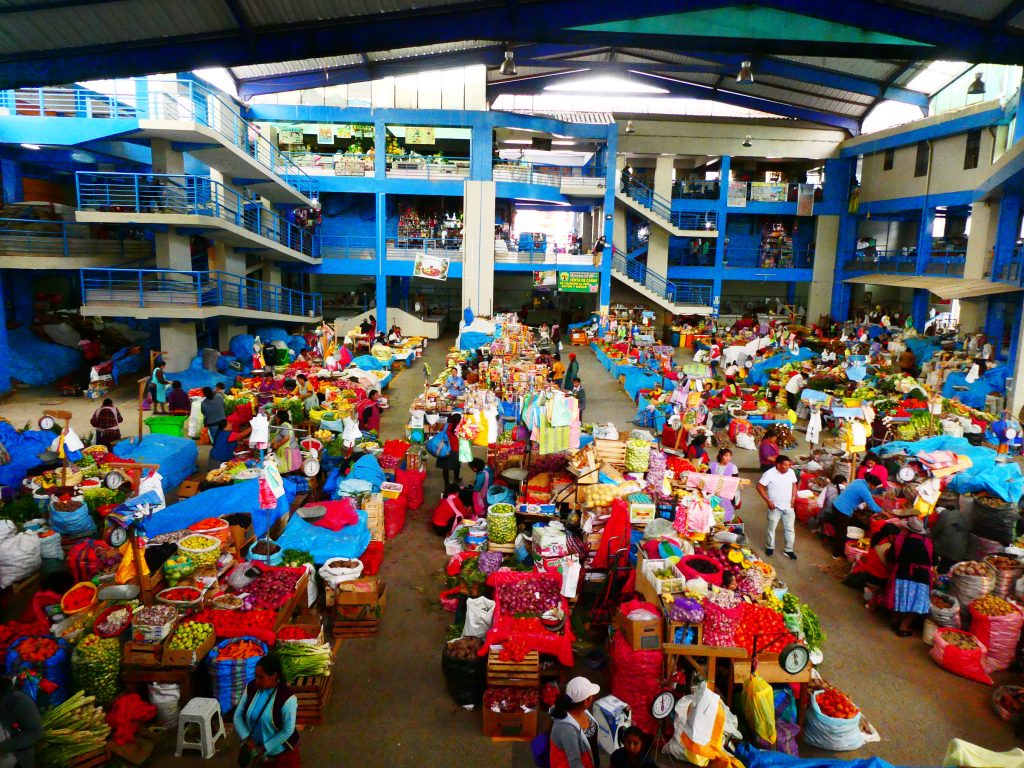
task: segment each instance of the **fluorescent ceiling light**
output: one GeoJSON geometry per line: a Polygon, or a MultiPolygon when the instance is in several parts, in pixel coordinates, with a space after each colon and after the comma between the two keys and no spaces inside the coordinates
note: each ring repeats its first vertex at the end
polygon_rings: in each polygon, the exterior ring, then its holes
{"type": "Polygon", "coordinates": [[[545,87],[544,91],[610,94],[611,93],[628,94],[668,94],[668,90],[616,77],[593,77],[580,80],[575,80],[553,84],[545,87]]]}
{"type": "Polygon", "coordinates": [[[553,146],[575,146],[576,142],[569,140],[553,140],[552,143],[553,146]]]}
{"type": "Polygon", "coordinates": [[[37,144],[29,143],[22,143],[19,145],[23,148],[31,150],[40,150],[41,146],[37,144]]]}
{"type": "Polygon", "coordinates": [[[502,141],[503,144],[520,145],[531,145],[533,144],[532,140],[526,139],[507,139],[502,141]]]}

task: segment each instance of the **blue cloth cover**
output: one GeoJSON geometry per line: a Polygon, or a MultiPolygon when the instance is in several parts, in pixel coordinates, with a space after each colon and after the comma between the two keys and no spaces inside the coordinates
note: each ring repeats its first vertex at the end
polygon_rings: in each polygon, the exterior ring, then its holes
{"type": "Polygon", "coordinates": [[[990,369],[972,384],[967,384],[965,372],[949,373],[943,385],[942,392],[943,397],[950,399],[956,398],[963,404],[976,409],[984,409],[987,395],[992,393],[1005,394],[1005,382],[1007,377],[1013,374],[1007,366],[1000,365],[990,369]],[[956,390],[960,386],[967,386],[968,390],[956,390]]]}
{"type": "Polygon", "coordinates": [[[462,332],[459,337],[459,346],[460,350],[474,350],[483,346],[489,345],[493,342],[494,337],[487,334],[476,332],[462,332]]]}
{"type": "Polygon", "coordinates": [[[57,435],[50,431],[28,430],[20,432],[9,423],[0,421],[0,442],[9,452],[11,459],[9,463],[0,466],[0,485],[9,486],[19,486],[26,476],[28,471],[42,463],[38,454],[47,450],[57,435]]]}
{"type": "Polygon", "coordinates": [[[371,535],[368,528],[366,512],[359,509],[357,523],[335,531],[315,526],[297,516],[293,516],[276,542],[282,549],[296,549],[308,552],[318,566],[333,558],[357,558],[364,553],[371,540],[371,535]]]}
{"type": "Polygon", "coordinates": [[[898,441],[884,445],[877,451],[883,456],[902,451],[914,456],[920,453],[946,450],[970,457],[973,466],[952,476],[947,488],[962,494],[984,491],[991,493],[1008,502],[1017,503],[1024,494],[1024,478],[1018,465],[1012,462],[997,462],[997,453],[991,449],[980,446],[972,446],[967,439],[947,436],[940,436],[912,442],[898,441]]]}
{"type": "Polygon", "coordinates": [[[29,386],[44,386],[78,370],[84,358],[78,350],[66,347],[41,339],[26,328],[16,328],[8,332],[9,356],[7,360],[0,363],[6,364],[10,377],[29,386]]]}
{"type": "Polygon", "coordinates": [[[150,434],[144,436],[141,440],[135,439],[121,441],[115,445],[114,454],[119,457],[131,459],[139,463],[155,464],[159,466],[159,472],[163,478],[163,490],[168,493],[175,489],[197,469],[198,446],[192,439],[168,435],[150,434]]]}
{"type": "Polygon", "coordinates": [[[390,368],[390,362],[383,362],[371,355],[361,355],[352,359],[349,364],[350,366],[369,371],[372,370],[384,370],[390,368]]]}
{"type": "Polygon", "coordinates": [[[930,361],[933,356],[940,348],[940,344],[938,340],[933,337],[918,337],[914,338],[908,338],[903,341],[909,349],[914,353],[918,366],[930,361]]]}
{"type": "Polygon", "coordinates": [[[120,377],[126,373],[137,373],[141,371],[145,362],[144,358],[145,356],[144,352],[140,351],[133,354],[132,347],[125,347],[116,352],[111,358],[112,364],[111,374],[115,385],[119,382],[120,377]]]}
{"type": "Polygon", "coordinates": [[[736,745],[736,755],[747,768],[900,768],[895,765],[877,757],[864,758],[849,760],[833,758],[804,758],[791,756],[780,752],[760,750],[745,741],[736,745]]]}
{"type": "Polygon", "coordinates": [[[749,371],[747,382],[756,386],[767,384],[771,372],[791,362],[809,360],[817,355],[806,347],[801,347],[797,355],[793,355],[787,350],[754,364],[749,371]]]}

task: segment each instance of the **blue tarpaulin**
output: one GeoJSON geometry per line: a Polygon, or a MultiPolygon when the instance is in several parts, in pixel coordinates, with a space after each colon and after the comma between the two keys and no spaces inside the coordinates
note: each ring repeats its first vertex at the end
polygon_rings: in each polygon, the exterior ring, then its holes
{"type": "Polygon", "coordinates": [[[848,760],[833,758],[804,758],[787,755],[781,752],[760,750],[746,742],[742,742],[736,745],[736,755],[747,768],[900,768],[895,765],[877,757],[863,758],[848,760]]]}
{"type": "Polygon", "coordinates": [[[971,445],[966,438],[940,436],[912,442],[899,441],[886,444],[879,449],[879,453],[884,456],[903,451],[910,455],[915,456],[923,452],[950,451],[969,457],[973,466],[950,477],[948,488],[960,494],[983,492],[992,493],[1005,501],[1017,503],[1024,494],[1024,478],[1018,465],[1012,462],[998,462],[996,452],[988,448],[971,445]]]}
{"type": "Polygon", "coordinates": [[[181,381],[184,390],[199,389],[206,387],[214,388],[217,383],[224,383],[227,388],[233,387],[237,377],[234,372],[223,374],[205,369],[202,364],[202,356],[198,355],[192,361],[188,369],[180,372],[165,371],[165,376],[168,381],[181,381]]]}
{"type": "Polygon", "coordinates": [[[906,346],[914,353],[918,366],[929,361],[936,352],[940,350],[940,342],[933,337],[917,337],[904,339],[906,346]]]}
{"type": "Polygon", "coordinates": [[[490,345],[493,341],[494,337],[490,335],[478,332],[470,331],[463,331],[459,337],[459,346],[460,350],[474,350],[484,346],[490,345]]]}
{"type": "Polygon", "coordinates": [[[988,371],[972,384],[966,383],[966,373],[960,372],[948,374],[942,388],[942,396],[951,399],[956,398],[963,404],[976,409],[984,409],[987,395],[992,393],[1005,394],[1005,386],[1006,378],[1011,375],[1009,368],[1005,366],[996,366],[988,371]],[[967,387],[966,391],[957,389],[957,387],[967,387]]]}
{"type": "Polygon", "coordinates": [[[296,549],[307,552],[312,556],[316,565],[321,566],[328,560],[334,558],[356,559],[364,553],[371,540],[371,535],[368,528],[366,512],[359,509],[357,523],[335,531],[313,525],[296,515],[290,519],[285,530],[275,542],[283,549],[296,549]]]}
{"type": "Polygon", "coordinates": [[[175,489],[197,469],[197,445],[192,439],[168,435],[150,434],[144,436],[140,441],[136,438],[119,442],[114,446],[114,454],[119,457],[131,459],[136,462],[159,465],[159,474],[163,477],[163,490],[168,493],[175,489]]]}
{"type": "Polygon", "coordinates": [[[6,362],[10,377],[29,386],[40,386],[48,384],[76,371],[83,362],[82,354],[76,349],[66,347],[41,339],[26,328],[16,328],[8,332],[9,356],[6,362]]]}
{"type": "Polygon", "coordinates": [[[254,332],[254,336],[258,336],[263,344],[267,344],[278,341],[288,343],[290,336],[286,330],[280,327],[267,326],[258,328],[254,332]]]}
{"type": "Polygon", "coordinates": [[[121,349],[112,356],[112,362],[111,375],[116,386],[121,376],[126,373],[137,373],[141,370],[146,361],[144,360],[145,354],[140,348],[134,347],[126,347],[121,349]],[[133,349],[136,350],[133,354],[133,349]]]}
{"type": "Polygon", "coordinates": [[[757,386],[767,384],[771,372],[791,362],[809,360],[817,354],[806,348],[800,348],[797,355],[794,355],[787,350],[754,364],[748,372],[747,383],[757,386]]]}
{"type": "Polygon", "coordinates": [[[0,466],[0,485],[9,486],[17,486],[24,480],[28,471],[42,463],[38,454],[47,450],[56,436],[53,432],[47,431],[28,430],[20,432],[7,422],[0,421],[0,442],[7,450],[11,458],[9,462],[0,466]]]}
{"type": "Polygon", "coordinates": [[[256,537],[262,536],[274,522],[290,510],[290,505],[296,494],[296,484],[290,477],[283,477],[285,494],[280,498],[276,510],[261,510],[259,504],[259,483],[257,479],[247,480],[220,487],[209,489],[170,506],[145,519],[141,524],[142,531],[149,537],[183,529],[203,519],[225,514],[242,513],[251,515],[256,537]]]}
{"type": "Polygon", "coordinates": [[[349,365],[363,370],[385,370],[390,368],[390,361],[384,362],[371,355],[361,355],[354,358],[350,361],[349,365]]]}

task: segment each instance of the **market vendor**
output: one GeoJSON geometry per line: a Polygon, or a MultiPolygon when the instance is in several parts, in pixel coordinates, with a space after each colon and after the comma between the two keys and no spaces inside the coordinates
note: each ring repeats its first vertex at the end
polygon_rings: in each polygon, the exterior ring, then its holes
{"type": "Polygon", "coordinates": [[[200,405],[204,425],[207,430],[211,445],[216,445],[218,435],[225,426],[227,422],[223,397],[218,397],[210,387],[203,387],[203,399],[200,405]]]}
{"type": "Polygon", "coordinates": [[[308,377],[301,373],[297,375],[294,389],[292,391],[292,395],[302,400],[306,413],[319,406],[319,399],[315,387],[309,382],[308,377]]]}
{"type": "Polygon", "coordinates": [[[801,371],[797,371],[788,380],[785,385],[785,389],[788,409],[795,411],[799,405],[800,399],[800,395],[805,387],[806,381],[801,371]]]}
{"type": "Polygon", "coordinates": [[[591,707],[600,690],[599,686],[583,677],[575,677],[566,684],[565,692],[561,694],[550,712],[552,723],[550,737],[550,768],[593,768],[597,765],[590,740],[597,733],[597,723],[589,713],[591,707]]]}
{"type": "Polygon", "coordinates": [[[276,412],[274,423],[276,427],[270,447],[277,457],[279,471],[283,474],[297,470],[301,467],[301,457],[294,429],[289,420],[289,411],[281,409],[276,412]]]}
{"type": "Polygon", "coordinates": [[[836,352],[830,344],[826,344],[821,353],[820,360],[823,364],[834,365],[837,360],[837,356],[836,352]]]}
{"type": "Polygon", "coordinates": [[[167,390],[168,382],[163,371],[164,362],[161,356],[155,360],[149,383],[149,389],[153,404],[153,414],[167,413],[167,390]]]}
{"type": "Polygon", "coordinates": [[[954,564],[967,559],[969,542],[970,524],[965,515],[957,506],[942,508],[937,518],[931,525],[930,535],[934,543],[934,551],[938,573],[945,575],[954,564]]]}
{"type": "Polygon", "coordinates": [[[376,391],[371,391],[366,400],[360,403],[358,415],[359,427],[362,432],[371,432],[379,435],[380,431],[381,408],[379,401],[380,394],[376,391]]]}
{"type": "Polygon", "coordinates": [[[869,475],[873,475],[877,477],[881,483],[883,489],[888,487],[889,479],[889,473],[887,467],[879,461],[877,456],[872,453],[866,453],[861,464],[858,468],[856,474],[856,479],[864,479],[869,475]]]}
{"type": "Polygon", "coordinates": [[[191,401],[187,392],[183,390],[181,381],[176,380],[171,383],[171,389],[167,395],[167,408],[171,414],[188,414],[191,409],[191,401]]]}
{"type": "Polygon", "coordinates": [[[765,432],[758,449],[760,468],[763,473],[774,467],[777,458],[780,454],[777,437],[774,429],[769,427],[765,432]]]}
{"type": "Polygon", "coordinates": [[[441,499],[431,516],[431,523],[434,530],[438,535],[447,536],[451,533],[455,522],[464,517],[467,511],[461,497],[461,490],[458,485],[448,485],[445,489],[441,499]]]}
{"type": "Polygon", "coordinates": [[[100,407],[92,415],[90,423],[96,431],[96,443],[111,449],[115,443],[121,439],[121,435],[119,426],[123,421],[123,417],[110,398],[106,398],[100,407]]]}
{"type": "Polygon", "coordinates": [[[875,474],[869,474],[850,483],[832,502],[832,513],[828,519],[833,527],[833,559],[842,559],[845,555],[845,547],[847,539],[847,531],[855,511],[863,505],[875,513],[881,513],[882,509],[872,496],[882,490],[882,482],[875,474]]]}
{"type": "Polygon", "coordinates": [[[37,705],[27,694],[15,688],[11,677],[0,675],[0,756],[0,765],[4,768],[34,768],[36,761],[36,745],[43,739],[43,727],[37,705]]]}
{"type": "Polygon", "coordinates": [[[494,469],[480,458],[474,458],[469,464],[470,469],[477,473],[473,488],[473,507],[475,514],[480,517],[487,513],[487,494],[495,479],[494,469]]]}
{"type": "Polygon", "coordinates": [[[579,364],[575,353],[570,353],[569,358],[569,363],[566,368],[562,383],[562,389],[567,390],[571,389],[573,380],[577,378],[579,374],[579,364]]]}
{"type": "Polygon", "coordinates": [[[456,365],[452,373],[445,379],[445,387],[449,396],[453,398],[458,398],[464,396],[466,384],[461,374],[461,367],[456,365]]]}
{"type": "Polygon", "coordinates": [[[401,329],[395,324],[393,324],[387,335],[387,344],[394,346],[401,344],[403,340],[401,329]]]}
{"type": "Polygon", "coordinates": [[[561,362],[561,358],[560,354],[556,353],[550,368],[549,380],[555,382],[560,382],[564,379],[565,373],[565,365],[561,362]]]}
{"type": "Polygon", "coordinates": [[[900,355],[898,362],[901,373],[913,376],[916,374],[917,364],[916,356],[911,348],[907,346],[900,355]]]}
{"type": "Polygon", "coordinates": [[[889,592],[891,596],[892,628],[899,637],[911,636],[911,627],[915,619],[928,615],[930,608],[930,596],[932,576],[933,552],[932,541],[928,538],[924,523],[918,516],[907,519],[906,529],[894,540],[891,556],[895,567],[891,578],[889,592]]]}
{"type": "Polygon", "coordinates": [[[889,555],[893,541],[900,532],[900,527],[893,523],[887,523],[871,537],[869,548],[864,556],[854,563],[850,574],[859,575],[864,580],[863,597],[866,608],[873,609],[878,599],[884,592],[893,570],[893,564],[889,555]]]}
{"type": "Polygon", "coordinates": [[[285,682],[282,666],[278,656],[266,655],[256,665],[254,679],[246,686],[235,712],[233,720],[235,729],[242,741],[238,762],[240,766],[249,766],[257,756],[263,756],[263,765],[269,768],[302,768],[298,746],[299,736],[295,726],[298,707],[297,699],[285,682]]]}

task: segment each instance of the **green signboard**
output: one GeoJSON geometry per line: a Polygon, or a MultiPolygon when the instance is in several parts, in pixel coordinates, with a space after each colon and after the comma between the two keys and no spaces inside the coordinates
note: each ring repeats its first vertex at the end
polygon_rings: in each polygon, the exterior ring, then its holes
{"type": "Polygon", "coordinates": [[[558,290],[563,292],[584,293],[598,293],[600,276],[598,272],[565,272],[559,271],[557,279],[557,286],[558,290]]]}

